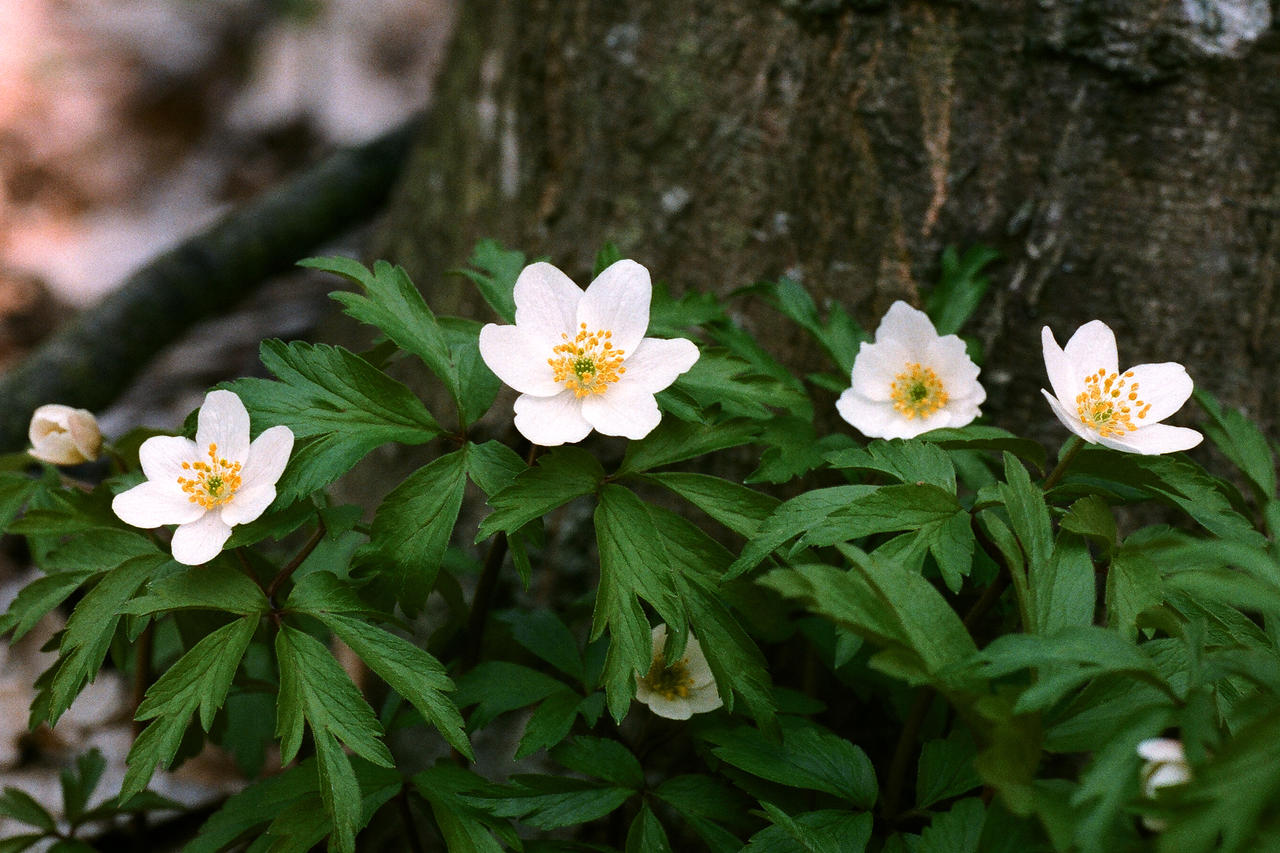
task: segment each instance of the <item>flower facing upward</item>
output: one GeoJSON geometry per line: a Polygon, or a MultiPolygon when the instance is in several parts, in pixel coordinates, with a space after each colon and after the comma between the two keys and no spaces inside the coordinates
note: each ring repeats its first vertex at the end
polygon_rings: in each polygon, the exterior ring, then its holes
{"type": "Polygon", "coordinates": [[[521,393],[515,403],[515,427],[534,444],[551,446],[580,441],[593,429],[605,434],[640,439],[658,425],[661,416],[654,396],[694,364],[700,354],[691,340],[646,338],[652,285],[646,268],[630,260],[619,261],[604,270],[584,292],[552,264],[541,262],[525,267],[514,286],[515,325],[486,324],[479,335],[479,349],[486,364],[502,381],[521,393]]]}
{"type": "Polygon", "coordinates": [[[73,465],[96,460],[101,447],[101,436],[98,424],[93,414],[89,411],[58,404],[47,404],[37,408],[33,414],[29,427],[30,455],[39,460],[57,465],[73,465]]]}
{"type": "Polygon", "coordinates": [[[1043,355],[1053,394],[1041,389],[1056,416],[1067,428],[1086,441],[1118,450],[1148,455],[1185,450],[1200,444],[1203,436],[1195,430],[1159,423],[1177,411],[1190,396],[1194,386],[1183,365],[1172,362],[1138,365],[1119,373],[1115,335],[1106,324],[1096,319],[1080,327],[1061,349],[1047,326],[1042,329],[1043,355]]]}
{"type": "Polygon", "coordinates": [[[195,442],[180,436],[159,436],[146,439],[138,453],[146,481],[114,497],[112,507],[117,516],[130,525],[148,529],[167,524],[179,524],[172,541],[173,559],[187,565],[199,565],[216,557],[231,534],[231,527],[257,519],[276,498],[275,486],[286,465],[293,446],[293,433],[287,426],[270,427],[250,443],[250,418],[238,396],[226,390],[209,391],[199,412],[195,442]]]}
{"type": "Polygon", "coordinates": [[[874,342],[862,342],[851,371],[851,387],[843,392],[836,403],[837,413],[866,436],[876,438],[911,438],[933,429],[964,426],[978,416],[986,394],[977,378],[979,369],[968,356],[963,342],[955,335],[940,336],[926,314],[900,301],[894,302],[876,330],[874,342]]]}
{"type": "Polygon", "coordinates": [[[714,710],[723,704],[718,692],[714,677],[695,637],[690,633],[687,639],[684,656],[679,661],[667,662],[664,650],[667,637],[667,625],[661,624],[652,629],[652,665],[643,677],[637,676],[637,699],[648,706],[657,715],[671,719],[689,719],[693,714],[714,710]]]}
{"type": "MultiPolygon", "coordinates": [[[[1138,755],[1146,761],[1140,773],[1143,795],[1149,799],[1154,799],[1160,789],[1188,783],[1191,778],[1191,771],[1186,759],[1182,743],[1176,739],[1154,738],[1141,741],[1137,747],[1138,755]]],[[[1156,818],[1143,817],[1143,824],[1153,831],[1163,831],[1166,827],[1165,821],[1156,818]]]]}

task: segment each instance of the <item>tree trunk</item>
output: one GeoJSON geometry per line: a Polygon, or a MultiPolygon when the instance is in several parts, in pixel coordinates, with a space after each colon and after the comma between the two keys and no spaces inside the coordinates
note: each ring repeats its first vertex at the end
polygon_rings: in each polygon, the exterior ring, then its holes
{"type": "MultiPolygon", "coordinates": [[[[1280,46],[1267,0],[1065,0],[890,3],[864,0],[633,0],[469,0],[463,7],[430,122],[402,179],[382,250],[413,273],[439,310],[485,316],[463,284],[440,273],[463,262],[475,239],[487,235],[556,263],[584,284],[596,249],[609,239],[677,290],[727,291],[785,273],[802,281],[819,300],[839,300],[872,329],[886,306],[935,280],[941,248],[986,243],[1003,253],[985,311],[968,330],[987,345],[985,410],[993,424],[1040,433],[1054,423],[1037,390],[1045,385],[1038,330],[1048,323],[1062,342],[1087,319],[1102,318],[1118,332],[1122,363],[1182,360],[1198,384],[1274,426],[1280,397],[1273,376],[1279,350],[1275,301],[1280,46]]],[[[770,339],[794,363],[810,357],[810,349],[770,339]]],[[[766,329],[758,305],[745,319],[766,329]]]]}

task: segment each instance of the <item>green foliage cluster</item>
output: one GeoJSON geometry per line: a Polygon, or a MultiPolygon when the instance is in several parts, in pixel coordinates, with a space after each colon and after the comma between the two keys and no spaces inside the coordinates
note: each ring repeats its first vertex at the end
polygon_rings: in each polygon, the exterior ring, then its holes
{"type": "MultiPolygon", "coordinates": [[[[140,726],[121,791],[88,808],[103,762],[91,752],[64,774],[61,820],[14,787],[0,795],[9,853],[55,838],[57,851],[88,850],[84,828],[113,815],[174,807],[147,791],[152,776],[214,743],[231,753],[252,782],[205,820],[187,851],[355,851],[372,823],[409,849],[757,853],[1033,851],[1249,851],[1280,846],[1280,563],[1274,446],[1246,419],[1199,392],[1208,438],[1234,470],[1219,478],[1187,457],[1134,456],[1068,441],[1055,464],[1040,444],[989,425],[940,430],[903,442],[817,434],[814,411],[828,411],[867,335],[840,305],[819,307],[796,281],[765,282],[733,297],[765,299],[831,357],[829,370],[796,378],[712,296],[655,291],[650,332],[697,338],[701,359],[659,398],[665,419],[643,440],[598,439],[537,454],[508,446],[510,419],[493,405],[501,386],[479,356],[476,320],[436,316],[400,268],[328,257],[303,263],[347,278],[356,289],[333,294],[350,316],[377,329],[383,341],[364,354],[325,344],[264,341],[261,360],[272,376],[226,383],[250,410],[255,431],[284,423],[298,439],[273,506],[206,566],[184,567],[170,559],[163,534],[125,527],[110,511],[111,496],[138,482],[137,435],[119,440],[116,471],[81,489],[47,466],[35,475],[16,459],[0,473],[0,527],[25,539],[42,572],[0,618],[0,631],[17,641],[56,607],[71,610],[31,711],[31,723],[56,722],[103,666],[127,672],[149,685],[134,711],[140,726]],[[667,624],[676,658],[693,632],[714,675],[723,708],[682,721],[657,718],[633,698],[652,661],[651,626],[667,624]],[[391,488],[372,514],[333,502],[326,489],[377,447],[426,444],[429,461],[391,488]],[[1164,734],[1184,742],[1192,782],[1143,797],[1137,743],[1164,734]],[[583,546],[599,577],[563,577],[552,541],[575,518],[591,535],[583,546]],[[388,372],[427,371],[442,392],[425,401],[388,372]],[[360,687],[334,655],[341,643],[367,668],[360,687]],[[1126,507],[1156,505],[1164,522],[1139,527],[1126,507]],[[1163,833],[1143,829],[1141,816],[1165,821],[1163,833]]],[[[983,296],[988,250],[945,256],[942,279],[924,305],[943,334],[961,330],[983,296]]],[[[523,254],[484,241],[462,273],[507,323],[523,254]]]]}

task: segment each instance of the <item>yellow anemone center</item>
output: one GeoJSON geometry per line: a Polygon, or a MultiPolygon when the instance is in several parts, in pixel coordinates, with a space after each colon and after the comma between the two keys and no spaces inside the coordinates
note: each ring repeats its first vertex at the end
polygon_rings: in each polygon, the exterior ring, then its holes
{"type": "Polygon", "coordinates": [[[241,485],[241,463],[227,460],[218,456],[216,443],[210,443],[207,454],[210,461],[182,462],[182,470],[191,472],[191,477],[178,476],[178,483],[184,492],[189,495],[189,501],[198,504],[207,509],[222,505],[232,498],[241,485]]]}
{"type": "Polygon", "coordinates": [[[667,665],[663,654],[659,653],[654,659],[651,667],[644,680],[651,690],[668,700],[689,697],[693,685],[693,679],[689,672],[685,659],[667,665]]]}
{"type": "Polygon", "coordinates": [[[894,409],[909,420],[928,417],[946,405],[949,399],[944,385],[933,370],[918,363],[908,363],[903,371],[897,375],[891,385],[891,398],[894,409]]]}
{"type": "Polygon", "coordinates": [[[1151,405],[1140,399],[1138,393],[1139,383],[1130,381],[1135,374],[1131,371],[1121,374],[1101,368],[1085,379],[1085,390],[1078,394],[1076,400],[1077,414],[1083,424],[1105,438],[1120,436],[1139,428],[1133,421],[1134,416],[1141,421],[1148,415],[1151,405]]]}
{"type": "Polygon", "coordinates": [[[554,372],[555,381],[561,383],[578,397],[604,393],[609,385],[618,381],[625,370],[623,363],[625,354],[623,350],[615,349],[611,340],[612,330],[589,331],[583,322],[574,338],[570,339],[567,333],[562,334],[562,342],[553,348],[553,356],[547,360],[554,372]]]}

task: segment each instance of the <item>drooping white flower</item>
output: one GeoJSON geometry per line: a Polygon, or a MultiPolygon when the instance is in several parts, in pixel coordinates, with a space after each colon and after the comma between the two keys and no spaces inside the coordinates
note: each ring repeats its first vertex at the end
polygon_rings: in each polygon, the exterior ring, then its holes
{"type": "Polygon", "coordinates": [[[851,387],[843,392],[835,404],[839,415],[869,438],[911,438],[933,429],[965,426],[980,414],[980,405],[986,398],[985,390],[977,380],[979,369],[969,357],[962,340],[956,335],[940,336],[925,313],[897,300],[884,316],[875,333],[874,342],[862,342],[851,371],[851,387]]]}
{"type": "Polygon", "coordinates": [[[1177,411],[1192,393],[1193,383],[1182,364],[1171,362],[1138,365],[1120,373],[1115,335],[1106,324],[1096,319],[1080,327],[1068,341],[1065,348],[1060,348],[1047,325],[1042,331],[1043,355],[1053,394],[1041,388],[1055,415],[1068,429],[1088,442],[1118,450],[1147,455],[1161,454],[1189,449],[1201,443],[1203,436],[1195,430],[1159,423],[1177,411]]]}
{"type": "MultiPolygon", "coordinates": [[[[1176,739],[1162,738],[1152,738],[1140,742],[1137,747],[1138,754],[1145,762],[1140,774],[1143,795],[1149,799],[1154,799],[1160,789],[1185,784],[1191,780],[1191,771],[1186,759],[1182,743],[1176,739]]],[[[1143,817],[1143,823],[1147,828],[1157,832],[1162,831],[1168,826],[1159,818],[1143,817]]]]}
{"type": "Polygon", "coordinates": [[[641,439],[657,426],[661,417],[654,395],[667,387],[696,362],[700,352],[690,340],[646,338],[652,289],[648,270],[634,261],[620,260],[603,271],[584,292],[556,267],[544,262],[527,265],[514,285],[515,325],[488,324],[480,331],[479,348],[486,365],[505,383],[521,393],[514,404],[516,429],[534,444],[548,446],[580,441],[594,429],[604,434],[641,439]]]}
{"type": "Polygon", "coordinates": [[[56,465],[73,465],[96,460],[101,447],[101,433],[95,417],[90,411],[59,404],[46,404],[37,408],[33,414],[29,427],[29,439],[32,446],[28,452],[34,458],[56,465]]]}
{"type": "Polygon", "coordinates": [[[216,557],[230,536],[232,526],[256,520],[276,498],[276,485],[287,463],[295,437],[287,426],[271,426],[250,443],[250,418],[239,396],[226,390],[209,391],[199,412],[195,442],[180,436],[158,436],[147,439],[139,449],[140,464],[148,480],[114,497],[113,510],[125,523],[146,529],[168,524],[179,524],[172,540],[173,559],[187,565],[199,565],[216,557]]]}
{"type": "Polygon", "coordinates": [[[652,629],[652,664],[646,675],[637,677],[636,699],[649,706],[653,713],[669,719],[689,719],[693,714],[714,710],[723,704],[718,692],[714,677],[696,638],[690,633],[687,639],[684,656],[679,661],[669,662],[665,659],[665,646],[667,638],[667,625],[661,624],[652,629]]]}

